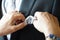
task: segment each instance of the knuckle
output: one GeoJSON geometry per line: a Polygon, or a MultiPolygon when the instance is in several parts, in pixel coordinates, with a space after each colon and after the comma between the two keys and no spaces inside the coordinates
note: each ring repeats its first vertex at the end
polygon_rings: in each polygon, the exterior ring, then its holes
{"type": "Polygon", "coordinates": [[[44,12],[43,11],[42,16],[49,16],[49,13],[48,12],[44,12]]]}
{"type": "Polygon", "coordinates": [[[17,30],[17,27],[13,27],[15,26],[11,27],[12,32],[13,31],[17,30]]]}

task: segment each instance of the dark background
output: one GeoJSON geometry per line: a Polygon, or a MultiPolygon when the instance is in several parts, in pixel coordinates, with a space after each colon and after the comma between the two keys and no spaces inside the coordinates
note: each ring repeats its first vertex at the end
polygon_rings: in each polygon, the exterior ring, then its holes
{"type": "Polygon", "coordinates": [[[0,0],[0,20],[2,16],[2,14],[1,3],[2,0],[0,0]]]}

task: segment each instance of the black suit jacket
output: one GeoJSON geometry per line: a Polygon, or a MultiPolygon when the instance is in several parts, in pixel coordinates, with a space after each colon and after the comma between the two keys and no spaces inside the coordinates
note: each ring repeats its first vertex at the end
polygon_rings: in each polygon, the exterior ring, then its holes
{"type": "MultiPolygon", "coordinates": [[[[30,15],[35,15],[33,14],[37,11],[44,12],[49,12],[53,15],[57,17],[59,20],[60,22],[60,3],[59,5],[60,0],[23,0],[21,6],[20,11],[23,12],[24,16],[26,17],[30,15]]],[[[12,33],[11,40],[45,40],[45,37],[43,33],[41,33],[35,29],[33,25],[27,25],[26,27],[21,30],[15,31],[17,32],[12,33]]],[[[43,25],[44,25],[44,24],[43,23],[43,25]]]]}
{"type": "Polygon", "coordinates": [[[0,0],[0,20],[2,16],[2,14],[1,5],[2,1],[3,0],[0,0]]]}
{"type": "MultiPolygon", "coordinates": [[[[59,5],[59,0],[23,0],[22,2],[20,11],[24,13],[22,14],[24,14],[26,18],[28,15],[35,15],[33,14],[37,11],[44,12],[44,11],[49,12],[53,15],[56,16],[60,21],[60,5],[59,7],[60,3],[59,5]]],[[[28,25],[23,29],[18,31],[12,34],[11,40],[45,40],[44,34],[41,33],[36,30],[33,25],[28,25]]],[[[44,24],[43,23],[43,25],[44,25],[44,24]]]]}

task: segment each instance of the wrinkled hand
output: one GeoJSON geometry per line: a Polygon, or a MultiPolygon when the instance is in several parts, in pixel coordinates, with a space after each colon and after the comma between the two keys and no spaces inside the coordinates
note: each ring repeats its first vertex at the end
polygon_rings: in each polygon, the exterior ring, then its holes
{"type": "Polygon", "coordinates": [[[33,24],[38,31],[43,32],[46,36],[50,34],[60,35],[59,24],[59,23],[56,17],[52,15],[47,12],[36,12],[34,16],[34,18],[35,16],[37,20],[34,20],[33,24]]]}
{"type": "Polygon", "coordinates": [[[4,15],[0,21],[0,34],[1,36],[4,35],[12,33],[25,27],[26,25],[24,21],[25,19],[24,15],[16,11],[14,12],[12,12],[8,14],[4,15]]]}

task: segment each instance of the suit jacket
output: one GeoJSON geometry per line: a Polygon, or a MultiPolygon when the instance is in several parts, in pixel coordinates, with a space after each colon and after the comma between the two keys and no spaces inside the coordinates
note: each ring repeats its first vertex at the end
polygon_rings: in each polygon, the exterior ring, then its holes
{"type": "Polygon", "coordinates": [[[0,0],[0,20],[2,16],[1,4],[2,0],[0,0]]]}
{"type": "MultiPolygon", "coordinates": [[[[35,15],[33,14],[37,11],[44,12],[49,12],[53,15],[57,17],[60,23],[60,6],[59,2],[60,0],[22,0],[21,7],[20,5],[20,10],[19,11],[23,13],[25,17],[29,16],[30,15],[35,15]]],[[[11,39],[12,40],[45,40],[45,37],[43,33],[41,33],[35,29],[33,25],[27,25],[26,27],[13,33],[12,32],[11,39]]],[[[43,25],[44,25],[44,24],[43,23],[43,25]]]]}

